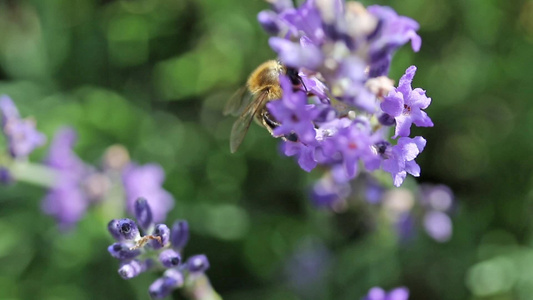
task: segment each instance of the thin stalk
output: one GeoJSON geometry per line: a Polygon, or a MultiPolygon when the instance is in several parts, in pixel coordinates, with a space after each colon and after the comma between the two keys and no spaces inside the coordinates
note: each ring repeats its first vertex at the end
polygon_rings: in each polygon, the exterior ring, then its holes
{"type": "Polygon", "coordinates": [[[48,188],[54,187],[58,179],[58,175],[56,171],[52,169],[41,164],[37,164],[24,161],[15,161],[10,164],[8,168],[11,174],[16,180],[43,187],[48,188]]]}

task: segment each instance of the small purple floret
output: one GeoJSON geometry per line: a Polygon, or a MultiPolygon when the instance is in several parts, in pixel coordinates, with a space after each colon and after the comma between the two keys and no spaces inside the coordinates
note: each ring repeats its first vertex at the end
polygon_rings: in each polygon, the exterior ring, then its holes
{"type": "Polygon", "coordinates": [[[169,243],[170,237],[170,230],[167,225],[163,224],[157,224],[154,229],[152,235],[160,238],[161,242],[157,240],[151,240],[150,243],[154,249],[159,249],[164,247],[169,243]]]}
{"type": "Polygon", "coordinates": [[[300,141],[307,144],[315,141],[316,132],[313,123],[316,117],[320,114],[320,110],[316,109],[316,106],[307,104],[307,95],[302,91],[292,91],[292,85],[289,79],[285,76],[281,76],[279,81],[284,92],[281,100],[267,103],[267,107],[270,112],[281,125],[274,129],[274,134],[278,136],[287,135],[295,133],[300,141]]]}
{"type": "Polygon", "coordinates": [[[189,229],[188,222],[184,220],[177,220],[173,225],[171,230],[170,239],[171,244],[173,248],[177,251],[178,251],[184,248],[187,243],[189,239],[189,229]]]}
{"type": "Polygon", "coordinates": [[[421,109],[425,109],[431,104],[431,98],[426,97],[425,91],[419,88],[412,89],[411,84],[416,71],[416,66],[410,66],[400,80],[398,88],[390,92],[388,96],[386,96],[381,104],[381,109],[386,113],[395,118],[396,124],[394,139],[399,136],[405,137],[409,136],[411,124],[414,124],[419,127],[432,127],[433,123],[427,114],[421,109]]]}
{"type": "Polygon", "coordinates": [[[390,156],[383,161],[383,169],[391,174],[394,182],[394,185],[398,187],[402,184],[408,173],[416,177],[420,176],[420,167],[414,160],[423,150],[426,144],[426,140],[419,136],[412,138],[402,137],[398,139],[397,145],[393,146],[390,152],[390,156]]]}
{"type": "Polygon", "coordinates": [[[119,233],[125,241],[126,240],[134,240],[140,237],[140,234],[136,224],[133,220],[125,218],[126,219],[120,219],[116,224],[119,233]]]}
{"type": "Polygon", "coordinates": [[[159,254],[159,260],[164,267],[170,268],[178,266],[181,261],[181,257],[180,257],[179,253],[178,253],[172,249],[168,249],[163,251],[159,254]]]}
{"type": "Polygon", "coordinates": [[[25,158],[36,148],[45,144],[46,140],[45,135],[38,131],[37,131],[35,122],[30,119],[21,119],[17,108],[11,99],[7,96],[0,96],[0,112],[2,119],[2,129],[5,136],[6,136],[10,153],[13,158],[25,158]]]}
{"type": "Polygon", "coordinates": [[[147,262],[143,262],[138,260],[133,260],[122,263],[119,269],[118,270],[119,275],[124,279],[130,279],[135,277],[147,270],[148,266],[147,262]]]}
{"type": "Polygon", "coordinates": [[[209,267],[209,262],[206,256],[204,255],[197,255],[190,257],[187,261],[187,269],[188,269],[190,273],[202,273],[206,271],[209,267]]]}
{"type": "Polygon", "coordinates": [[[45,212],[55,217],[59,221],[59,226],[63,229],[67,229],[73,226],[82,218],[86,211],[90,201],[84,190],[82,185],[83,181],[90,172],[90,168],[74,153],[73,148],[76,141],[76,132],[70,128],[62,128],[56,133],[50,146],[48,154],[44,161],[46,165],[56,171],[57,177],[55,186],[51,188],[43,201],[42,207],[45,212]]]}
{"type": "Polygon", "coordinates": [[[184,278],[181,272],[174,269],[170,269],[164,272],[163,277],[159,278],[150,285],[149,289],[149,293],[152,298],[157,299],[165,298],[167,296],[175,289],[183,285],[184,283],[184,278]]]}
{"type": "Polygon", "coordinates": [[[118,259],[121,260],[129,260],[134,258],[139,255],[141,253],[139,249],[131,250],[129,246],[125,244],[119,243],[114,243],[108,247],[108,251],[113,257],[118,259]]]}
{"type": "Polygon", "coordinates": [[[142,197],[140,197],[135,201],[134,208],[136,219],[141,229],[146,230],[153,225],[153,221],[151,209],[146,199],[142,197]]]}

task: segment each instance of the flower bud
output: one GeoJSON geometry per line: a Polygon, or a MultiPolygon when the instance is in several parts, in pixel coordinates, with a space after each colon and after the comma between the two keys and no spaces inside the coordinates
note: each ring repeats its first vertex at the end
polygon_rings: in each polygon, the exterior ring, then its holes
{"type": "Polygon", "coordinates": [[[125,219],[116,220],[116,223],[114,219],[107,225],[113,227],[108,229],[113,236],[118,235],[120,240],[134,240],[140,238],[140,234],[136,224],[133,220],[125,218],[125,219]]]}
{"type": "Polygon", "coordinates": [[[278,24],[277,18],[278,18],[277,14],[272,11],[261,11],[258,15],[257,17],[258,21],[263,28],[264,30],[273,35],[277,35],[280,31],[280,28],[278,24]]]}
{"type": "Polygon", "coordinates": [[[119,241],[123,241],[124,239],[122,235],[120,233],[118,226],[119,221],[116,219],[112,219],[108,224],[108,230],[115,240],[119,241]]]}
{"type": "Polygon", "coordinates": [[[189,239],[189,227],[187,221],[183,220],[178,220],[173,224],[170,236],[170,240],[173,248],[174,249],[178,251],[186,246],[187,243],[189,239]]]}
{"type": "Polygon", "coordinates": [[[126,262],[122,264],[121,265],[118,271],[119,275],[124,279],[130,279],[137,276],[143,272],[147,270],[148,265],[146,262],[142,262],[138,260],[131,260],[133,261],[126,262]]]}
{"type": "Polygon", "coordinates": [[[176,288],[182,286],[184,282],[184,278],[182,273],[175,269],[169,269],[164,273],[163,277],[159,278],[150,285],[149,289],[149,293],[152,298],[157,299],[165,298],[167,296],[176,288]]]}
{"type": "Polygon", "coordinates": [[[170,236],[170,230],[167,225],[163,224],[159,224],[157,225],[156,225],[152,235],[160,238],[160,241],[156,240],[150,240],[151,244],[154,249],[158,249],[162,248],[166,245],[168,244],[170,236]]]}
{"type": "Polygon", "coordinates": [[[395,118],[392,116],[386,113],[383,113],[378,119],[379,123],[385,126],[393,126],[396,122],[395,118]]]}
{"type": "Polygon", "coordinates": [[[206,271],[209,267],[209,262],[206,256],[204,255],[197,255],[190,257],[187,261],[187,269],[188,269],[190,273],[202,273],[206,271]]]}
{"type": "Polygon", "coordinates": [[[126,260],[131,259],[137,256],[141,253],[138,249],[133,250],[132,251],[128,245],[119,243],[114,243],[108,247],[108,252],[114,257],[121,260],[126,260]]]}
{"type": "Polygon", "coordinates": [[[142,197],[140,197],[135,201],[134,206],[134,210],[137,221],[138,222],[140,227],[146,232],[153,224],[152,212],[150,207],[146,199],[142,197]]]}
{"type": "Polygon", "coordinates": [[[159,256],[159,260],[164,267],[170,268],[178,266],[181,261],[181,258],[179,254],[175,251],[171,249],[167,249],[167,250],[162,251],[159,256]]]}

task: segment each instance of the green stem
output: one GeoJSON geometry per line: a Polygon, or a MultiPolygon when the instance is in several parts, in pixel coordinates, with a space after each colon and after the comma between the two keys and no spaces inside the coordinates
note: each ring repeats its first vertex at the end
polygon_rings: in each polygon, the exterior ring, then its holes
{"type": "Polygon", "coordinates": [[[24,161],[13,161],[8,168],[10,172],[16,181],[20,181],[43,187],[49,188],[54,187],[58,179],[58,175],[56,171],[52,169],[41,164],[37,164],[24,161]]]}
{"type": "Polygon", "coordinates": [[[223,300],[221,296],[216,292],[210,283],[208,277],[204,274],[196,276],[191,280],[187,280],[187,281],[184,287],[184,292],[187,297],[192,300],[223,300]]]}

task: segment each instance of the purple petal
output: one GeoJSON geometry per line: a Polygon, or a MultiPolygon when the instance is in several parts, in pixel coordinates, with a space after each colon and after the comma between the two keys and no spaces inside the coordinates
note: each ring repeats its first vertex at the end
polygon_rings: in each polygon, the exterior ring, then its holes
{"type": "Polygon", "coordinates": [[[425,147],[427,142],[424,138],[420,136],[417,136],[411,139],[417,146],[420,152],[422,152],[423,151],[425,147]]]}
{"type": "Polygon", "coordinates": [[[419,111],[419,114],[417,118],[413,120],[413,122],[416,126],[421,127],[433,127],[434,125],[432,121],[425,111],[419,111]]]}
{"type": "Polygon", "coordinates": [[[418,107],[421,109],[426,109],[431,103],[431,98],[430,98],[425,95],[425,91],[419,88],[415,88],[410,95],[411,97],[411,105],[414,106],[418,107]]]}
{"type": "Polygon", "coordinates": [[[392,116],[396,117],[402,114],[404,107],[404,101],[402,93],[391,91],[388,96],[384,98],[383,102],[380,105],[381,109],[386,113],[392,116]]]}
{"type": "Polygon", "coordinates": [[[279,20],[278,16],[275,12],[271,11],[261,11],[258,15],[257,17],[258,21],[265,31],[269,33],[269,34],[276,35],[280,32],[279,20]]]}
{"type": "Polygon", "coordinates": [[[323,56],[319,48],[313,45],[309,45],[304,48],[300,44],[294,43],[285,39],[274,37],[269,38],[269,44],[272,49],[277,52],[280,59],[285,65],[296,68],[302,67],[311,70],[315,70],[322,64],[323,56]]]}
{"type": "Polygon", "coordinates": [[[398,173],[393,175],[393,181],[395,186],[397,187],[401,186],[406,177],[407,173],[404,171],[398,173]]]}
{"type": "Polygon", "coordinates": [[[419,177],[420,175],[420,166],[413,160],[411,161],[406,161],[405,164],[405,171],[414,176],[415,177],[419,177]]]}
{"type": "Polygon", "coordinates": [[[395,134],[393,138],[399,137],[397,136],[405,137],[409,136],[410,132],[410,128],[412,124],[412,120],[404,115],[400,115],[400,116],[396,118],[396,123],[395,134]]]}
{"type": "Polygon", "coordinates": [[[400,288],[396,288],[390,291],[388,295],[387,300],[408,300],[409,296],[409,290],[405,287],[398,287],[400,288]]]}
{"type": "Polygon", "coordinates": [[[386,300],[386,293],[382,288],[378,287],[373,287],[375,288],[371,288],[365,298],[362,299],[364,300],[386,300]]]}

